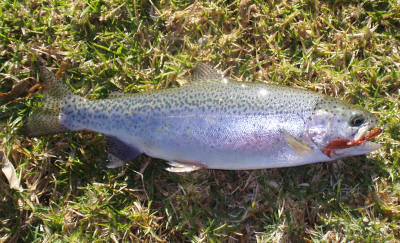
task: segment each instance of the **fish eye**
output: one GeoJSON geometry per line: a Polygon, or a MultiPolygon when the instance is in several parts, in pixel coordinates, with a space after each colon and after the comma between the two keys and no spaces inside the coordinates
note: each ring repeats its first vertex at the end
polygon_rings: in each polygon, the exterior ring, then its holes
{"type": "Polygon", "coordinates": [[[358,127],[362,125],[365,121],[365,118],[361,116],[357,115],[359,116],[354,116],[350,121],[350,125],[353,127],[358,127]]]}

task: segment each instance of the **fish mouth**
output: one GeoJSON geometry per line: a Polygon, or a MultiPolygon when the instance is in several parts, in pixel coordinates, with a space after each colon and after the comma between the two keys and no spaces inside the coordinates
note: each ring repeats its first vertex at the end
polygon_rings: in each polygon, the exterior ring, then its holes
{"type": "Polygon", "coordinates": [[[374,128],[370,130],[368,127],[362,127],[354,138],[354,140],[347,142],[346,146],[347,145],[350,147],[359,145],[377,136],[382,133],[383,129],[384,128],[374,128]]]}
{"type": "MultiPolygon", "coordinates": [[[[358,145],[345,148],[336,150],[334,151],[334,155],[341,157],[354,156],[366,154],[374,151],[379,149],[382,146],[379,144],[374,142],[366,141],[361,144],[358,145]]],[[[332,158],[334,157],[329,157],[332,158]]]]}
{"type": "Polygon", "coordinates": [[[363,153],[368,153],[376,150],[380,148],[382,146],[379,144],[374,142],[366,141],[364,142],[358,146],[357,147],[358,150],[363,153]]]}
{"type": "Polygon", "coordinates": [[[381,128],[374,128],[370,130],[366,127],[367,128],[361,128],[358,133],[353,140],[337,138],[330,141],[326,146],[321,149],[321,151],[330,158],[333,158],[333,155],[339,155],[338,151],[343,151],[343,154],[354,155],[362,154],[371,152],[375,150],[379,149],[380,145],[376,143],[370,142],[368,141],[382,133],[383,129],[381,128]]]}

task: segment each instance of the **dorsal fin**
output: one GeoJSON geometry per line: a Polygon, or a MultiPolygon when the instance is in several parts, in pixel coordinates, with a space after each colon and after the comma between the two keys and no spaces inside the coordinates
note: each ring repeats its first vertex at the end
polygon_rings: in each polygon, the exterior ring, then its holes
{"type": "Polygon", "coordinates": [[[195,66],[195,67],[192,74],[191,81],[192,82],[212,81],[224,82],[225,83],[229,81],[223,76],[222,72],[207,64],[200,62],[195,66]]]}

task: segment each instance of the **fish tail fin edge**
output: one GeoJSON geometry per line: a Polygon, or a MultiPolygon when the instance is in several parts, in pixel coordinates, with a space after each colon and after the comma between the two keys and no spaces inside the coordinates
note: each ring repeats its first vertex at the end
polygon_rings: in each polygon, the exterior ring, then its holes
{"type": "Polygon", "coordinates": [[[22,126],[19,130],[20,134],[31,137],[42,136],[71,131],[60,123],[59,116],[61,108],[61,100],[68,95],[73,95],[73,92],[48,69],[44,65],[45,61],[41,57],[34,55],[33,59],[34,67],[39,70],[39,76],[43,89],[43,105],[29,117],[27,123],[22,126]]]}

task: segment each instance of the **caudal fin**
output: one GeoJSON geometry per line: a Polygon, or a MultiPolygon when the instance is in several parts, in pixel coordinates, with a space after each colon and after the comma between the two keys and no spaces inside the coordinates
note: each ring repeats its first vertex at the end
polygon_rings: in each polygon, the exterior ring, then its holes
{"type": "Polygon", "coordinates": [[[39,71],[40,80],[43,87],[43,106],[39,108],[36,112],[29,117],[27,123],[22,127],[20,131],[23,135],[30,136],[41,136],[65,132],[69,131],[69,129],[63,126],[59,121],[60,105],[62,98],[68,95],[73,95],[72,91],[62,82],[49,70],[44,66],[44,60],[37,56],[36,55],[37,60],[34,61],[36,67],[39,71]]]}

